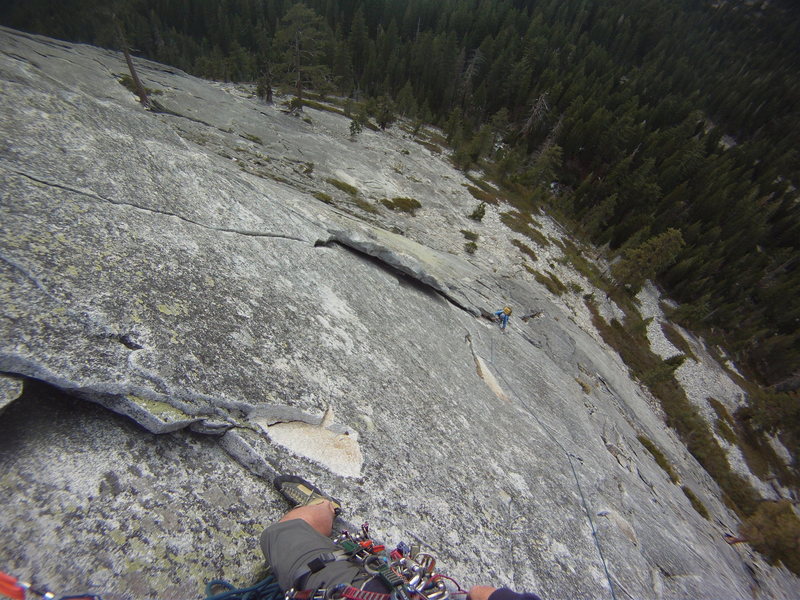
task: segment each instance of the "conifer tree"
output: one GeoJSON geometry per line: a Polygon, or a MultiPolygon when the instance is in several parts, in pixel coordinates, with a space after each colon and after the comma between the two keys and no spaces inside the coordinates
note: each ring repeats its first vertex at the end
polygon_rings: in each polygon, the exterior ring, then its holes
{"type": "Polygon", "coordinates": [[[622,259],[612,266],[612,273],[615,278],[624,284],[636,294],[646,280],[654,277],[673,262],[684,245],[684,241],[679,230],[671,228],[661,234],[653,237],[642,244],[626,251],[622,259]]]}
{"type": "Polygon", "coordinates": [[[287,12],[281,20],[275,35],[275,45],[281,59],[279,66],[287,78],[293,83],[298,104],[302,109],[303,90],[307,86],[325,89],[329,70],[325,63],[332,39],[332,35],[327,25],[316,12],[302,4],[295,4],[287,12]]]}

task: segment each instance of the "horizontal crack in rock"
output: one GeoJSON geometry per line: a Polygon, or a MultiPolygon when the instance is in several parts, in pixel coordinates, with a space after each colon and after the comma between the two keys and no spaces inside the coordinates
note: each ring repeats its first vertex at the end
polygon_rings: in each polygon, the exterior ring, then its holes
{"type": "Polygon", "coordinates": [[[63,184],[46,180],[18,170],[11,170],[16,174],[43,185],[60,189],[87,197],[99,202],[105,202],[119,206],[126,206],[153,214],[176,218],[187,223],[209,230],[224,233],[228,233],[252,237],[274,238],[306,243],[310,241],[298,237],[266,232],[219,227],[213,227],[177,214],[145,207],[132,203],[106,198],[92,192],[76,188],[63,184]]]}

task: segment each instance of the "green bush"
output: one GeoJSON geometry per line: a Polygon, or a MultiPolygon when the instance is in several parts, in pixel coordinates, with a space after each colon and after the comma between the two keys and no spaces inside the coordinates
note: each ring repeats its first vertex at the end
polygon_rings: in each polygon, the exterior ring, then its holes
{"type": "Polygon", "coordinates": [[[696,356],[693,352],[689,343],[678,331],[672,323],[664,322],[661,325],[662,331],[667,339],[672,344],[688,357],[697,362],[698,360],[696,356]]]}
{"type": "Polygon", "coordinates": [[[364,211],[373,214],[378,214],[378,209],[374,205],[359,196],[354,196],[354,201],[357,206],[364,211]]]}
{"type": "Polygon", "coordinates": [[[740,532],[753,547],[768,558],[772,564],[783,563],[785,567],[800,576],[800,521],[792,509],[791,502],[787,500],[775,501],[765,501],[760,503],[754,513],[743,523],[740,532]]]}
{"type": "Polygon", "coordinates": [[[334,202],[331,196],[323,192],[314,192],[313,195],[315,198],[325,203],[333,205],[335,203],[334,202]]]}
{"type": "Polygon", "coordinates": [[[648,438],[642,435],[638,435],[637,439],[653,457],[658,465],[665,471],[673,483],[678,484],[680,480],[673,467],[661,450],[648,438]]]}
{"type": "Polygon", "coordinates": [[[497,204],[497,199],[494,195],[487,192],[471,185],[466,185],[467,189],[474,198],[479,200],[484,203],[497,204]]]}
{"type": "Polygon", "coordinates": [[[551,241],[534,227],[539,225],[528,214],[516,211],[506,212],[501,214],[501,221],[512,230],[527,237],[542,247],[547,247],[551,245],[551,241]]]}
{"type": "Polygon", "coordinates": [[[240,137],[252,142],[263,145],[263,142],[261,138],[252,134],[244,133],[245,134],[240,134],[240,137]]]}
{"type": "Polygon", "coordinates": [[[733,445],[739,445],[739,437],[732,427],[736,425],[733,419],[723,404],[714,398],[708,397],[708,402],[717,415],[717,419],[715,425],[715,429],[719,435],[729,443],[733,445]]]}
{"type": "Polygon", "coordinates": [[[546,275],[525,265],[527,270],[532,274],[533,274],[536,281],[543,285],[554,295],[559,296],[567,291],[566,287],[555,275],[548,271],[546,275]]]}
{"type": "Polygon", "coordinates": [[[391,210],[409,213],[414,215],[417,209],[421,208],[421,203],[414,198],[400,197],[396,197],[390,200],[388,199],[382,199],[381,203],[391,210]]]}
{"type": "MultiPolygon", "coordinates": [[[[122,86],[126,88],[133,93],[137,93],[136,87],[130,74],[126,73],[120,75],[118,81],[122,86]]],[[[143,87],[147,95],[159,95],[163,94],[163,90],[157,89],[149,88],[143,85],[143,87]]]]}
{"type": "Polygon", "coordinates": [[[357,188],[345,182],[338,180],[334,178],[327,178],[325,181],[329,183],[338,189],[352,196],[357,196],[359,192],[357,188]]]}
{"type": "Polygon", "coordinates": [[[469,230],[463,230],[462,228],[461,232],[467,240],[475,242],[479,239],[479,235],[476,233],[469,230]]]}
{"type": "Polygon", "coordinates": [[[437,154],[442,154],[442,149],[439,145],[423,140],[419,138],[414,138],[414,141],[425,147],[431,151],[437,154]]]}
{"type": "Polygon", "coordinates": [[[583,289],[579,284],[574,282],[571,282],[567,284],[567,285],[570,291],[574,293],[579,294],[583,292],[583,289]]]}
{"type": "Polygon", "coordinates": [[[528,256],[534,261],[536,261],[537,257],[535,253],[532,249],[522,242],[516,239],[512,239],[512,244],[518,248],[522,252],[528,256]]]}
{"type": "Polygon", "coordinates": [[[486,206],[486,202],[481,202],[475,209],[468,217],[473,220],[478,222],[482,221],[483,217],[485,216],[486,206]]]}
{"type": "Polygon", "coordinates": [[[464,247],[466,252],[470,254],[474,254],[478,247],[475,241],[469,241],[465,243],[464,247]]]}
{"type": "Polygon", "coordinates": [[[706,507],[693,492],[691,489],[686,486],[682,486],[682,490],[686,496],[689,500],[695,510],[704,518],[711,521],[710,515],[706,507]]]}

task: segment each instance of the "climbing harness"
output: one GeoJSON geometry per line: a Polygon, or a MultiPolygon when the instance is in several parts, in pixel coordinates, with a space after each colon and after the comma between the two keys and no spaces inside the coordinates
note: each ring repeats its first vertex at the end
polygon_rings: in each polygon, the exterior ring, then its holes
{"type": "Polygon", "coordinates": [[[100,596],[90,594],[59,596],[49,591],[44,587],[25,582],[5,573],[0,572],[0,596],[5,596],[14,600],[24,600],[31,594],[47,600],[102,600],[100,596]]]}
{"type": "MultiPolygon", "coordinates": [[[[315,572],[321,569],[325,563],[337,560],[346,560],[361,566],[366,573],[384,584],[390,593],[372,592],[344,584],[316,590],[287,590],[284,600],[463,600],[467,594],[455,580],[435,570],[436,560],[433,556],[401,542],[392,550],[388,552],[385,546],[376,544],[370,536],[368,523],[364,523],[357,535],[343,529],[334,540],[341,550],[309,563],[309,572],[315,572]],[[446,586],[445,580],[452,582],[457,587],[457,591],[452,591],[446,586]]],[[[303,572],[294,581],[304,578],[308,573],[303,572]]]]}

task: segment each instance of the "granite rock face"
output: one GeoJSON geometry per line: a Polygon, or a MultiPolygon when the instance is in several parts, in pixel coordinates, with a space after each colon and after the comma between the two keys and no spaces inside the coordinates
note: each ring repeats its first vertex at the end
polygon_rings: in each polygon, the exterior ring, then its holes
{"type": "MultiPolygon", "coordinates": [[[[140,76],[172,114],[146,112],[117,80],[126,67],[118,54],[1,29],[0,272],[0,370],[15,379],[2,378],[0,426],[11,433],[0,442],[0,515],[0,563],[6,571],[68,591],[89,589],[108,597],[199,597],[204,580],[223,576],[245,585],[261,567],[256,535],[287,508],[268,484],[275,472],[300,473],[327,488],[347,505],[345,525],[366,521],[389,542],[416,541],[437,555],[444,570],[467,585],[484,582],[537,591],[543,597],[612,597],[657,598],[752,598],[752,590],[776,598],[797,596],[797,578],[767,565],[745,548],[727,546],[721,535],[736,528],[736,519],[719,499],[719,489],[665,426],[653,403],[589,324],[578,293],[557,300],[529,274],[495,206],[480,224],[466,218],[476,205],[463,175],[400,129],[349,138],[347,118],[308,108],[301,119],[258,101],[246,89],[203,81],[159,64],[137,61],[140,76]],[[636,439],[641,433],[657,443],[714,516],[705,521],[636,439]],[[525,323],[513,318],[506,334],[484,316],[505,305],[542,315],[525,323]],[[378,201],[399,196],[416,198],[422,205],[416,216],[389,211],[378,201]],[[480,233],[478,253],[466,254],[461,229],[480,233]]],[[[550,238],[566,235],[547,221],[550,238]]]]}

